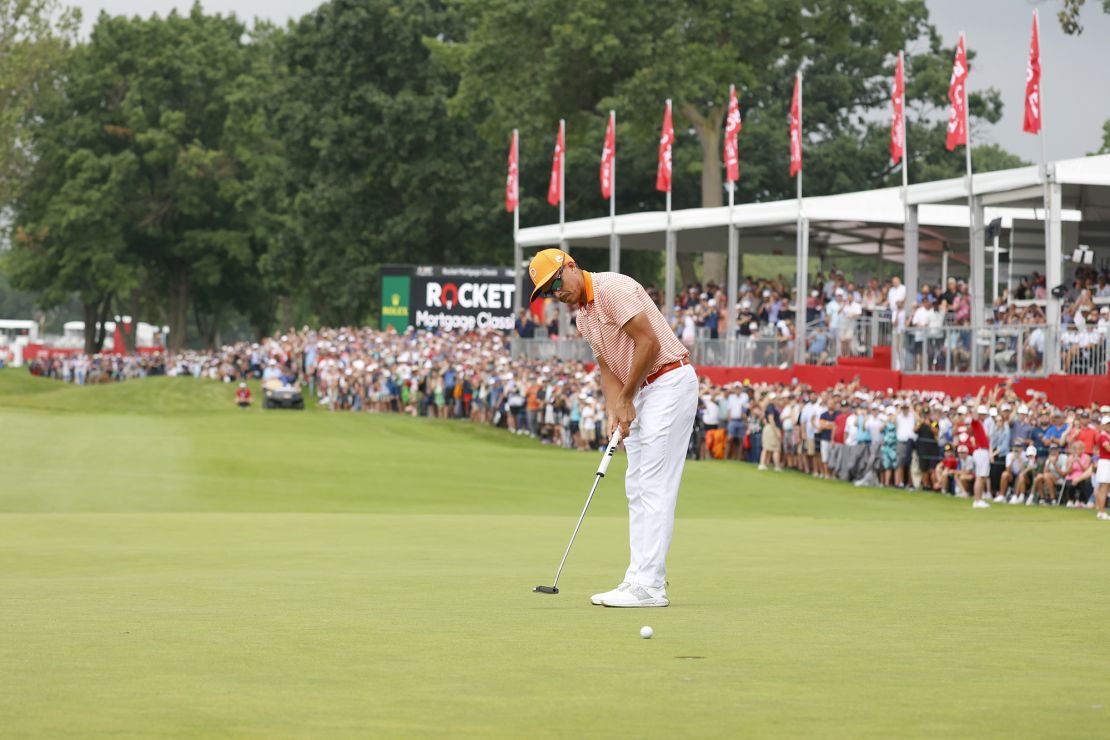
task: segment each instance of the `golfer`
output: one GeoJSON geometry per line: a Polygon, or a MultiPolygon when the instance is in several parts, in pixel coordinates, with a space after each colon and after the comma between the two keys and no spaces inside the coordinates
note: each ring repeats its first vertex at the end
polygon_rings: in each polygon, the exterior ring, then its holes
{"type": "Polygon", "coordinates": [[[579,269],[572,257],[560,249],[545,249],[534,255],[528,270],[534,284],[533,301],[538,295],[553,296],[562,303],[578,306],[577,330],[589,343],[597,359],[608,413],[610,435],[619,427],[627,453],[628,467],[625,481],[629,512],[630,563],[623,580],[615,589],[592,596],[592,604],[613,607],[667,607],[665,563],[673,532],[675,507],[698,400],[698,382],[688,354],[642,286],[625,275],[610,272],[592,273],[579,269]]]}

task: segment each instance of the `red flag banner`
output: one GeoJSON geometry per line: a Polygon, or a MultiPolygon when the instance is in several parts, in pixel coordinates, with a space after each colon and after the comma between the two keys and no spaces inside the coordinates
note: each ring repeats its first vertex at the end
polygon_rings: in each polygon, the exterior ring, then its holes
{"type": "Polygon", "coordinates": [[[674,139],[674,133],[672,119],[671,101],[667,100],[659,146],[656,188],[662,192],[670,192],[672,180],[672,147],[674,139]]]}
{"type": "Polygon", "coordinates": [[[950,114],[947,128],[946,147],[947,151],[953,151],[957,145],[967,145],[967,105],[966,82],[969,72],[966,55],[964,35],[961,34],[954,61],[949,90],[950,114]]]}
{"type": "Polygon", "coordinates": [[[517,208],[519,204],[519,181],[518,158],[518,133],[514,131],[512,137],[508,160],[508,171],[505,196],[505,203],[506,211],[510,212],[514,212],[517,208]]]}
{"type": "Polygon", "coordinates": [[[611,111],[601,156],[600,175],[601,195],[608,200],[612,195],[614,185],[613,181],[615,157],[615,116],[611,111]]]}
{"type": "Polygon", "coordinates": [[[1023,131],[1030,133],[1039,133],[1042,125],[1042,111],[1040,95],[1041,66],[1040,59],[1038,22],[1036,11],[1033,16],[1032,33],[1026,79],[1023,131]]]}
{"type": "Polygon", "coordinates": [[[550,205],[557,206],[562,201],[563,195],[563,190],[561,176],[562,162],[564,154],[564,132],[562,123],[560,123],[557,139],[554,150],[552,167],[549,185],[549,189],[547,199],[550,205]]]}
{"type": "Polygon", "coordinates": [[[726,167],[726,181],[731,183],[739,180],[738,144],[738,135],[742,127],[741,117],[735,88],[731,89],[726,121],[724,147],[724,159],[726,167]]]}
{"type": "Polygon", "coordinates": [[[795,83],[791,107],[790,120],[790,177],[795,176],[802,169],[801,112],[801,77],[799,73],[795,78],[795,83]]]}
{"type": "Polygon", "coordinates": [[[902,161],[904,155],[905,137],[905,126],[904,109],[905,97],[903,59],[902,54],[899,54],[895,74],[894,84],[892,92],[892,116],[890,149],[892,163],[898,163],[902,161]]]}

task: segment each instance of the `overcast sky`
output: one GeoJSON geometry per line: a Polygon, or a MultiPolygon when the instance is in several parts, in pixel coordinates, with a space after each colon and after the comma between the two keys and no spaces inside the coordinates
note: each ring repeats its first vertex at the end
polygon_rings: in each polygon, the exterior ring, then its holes
{"type": "MultiPolygon", "coordinates": [[[[1049,160],[1083,156],[1100,148],[1102,123],[1110,118],[1110,100],[1104,75],[1110,71],[1110,16],[1101,12],[1101,3],[1088,2],[1081,15],[1085,31],[1080,37],[1064,35],[1055,17],[1061,0],[926,0],[932,20],[947,43],[953,43],[961,30],[966,31],[969,46],[979,54],[970,66],[969,89],[974,90],[994,86],[1003,94],[1004,116],[998,124],[983,132],[986,137],[1031,162],[1040,160],[1039,138],[1022,132],[1024,80],[1033,7],[1041,7],[1042,91],[1045,108],[1046,147],[1049,160]]],[[[319,0],[204,0],[204,9],[214,12],[234,12],[243,19],[262,17],[281,23],[309,12],[319,4],[319,0]]],[[[83,10],[86,33],[102,9],[114,14],[164,14],[174,7],[186,13],[192,4],[191,0],[69,0],[83,10]]]]}

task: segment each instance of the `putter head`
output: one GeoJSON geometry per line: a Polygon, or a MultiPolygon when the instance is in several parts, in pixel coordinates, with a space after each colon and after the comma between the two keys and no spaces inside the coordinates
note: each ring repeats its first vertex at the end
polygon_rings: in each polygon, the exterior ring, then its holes
{"type": "Polygon", "coordinates": [[[557,587],[541,586],[536,586],[533,590],[534,592],[550,594],[559,594],[557,587]]]}

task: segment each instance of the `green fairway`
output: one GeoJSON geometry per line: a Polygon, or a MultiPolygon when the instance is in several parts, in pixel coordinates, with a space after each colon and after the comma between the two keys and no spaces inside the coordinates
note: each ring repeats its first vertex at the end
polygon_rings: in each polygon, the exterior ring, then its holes
{"type": "Polygon", "coordinates": [[[347,413],[240,410],[231,405],[232,387],[209,381],[161,378],[88,388],[68,387],[8,370],[0,379],[0,736],[181,735],[235,736],[714,737],[1097,737],[1110,727],[1110,651],[1100,629],[1110,618],[1110,593],[1102,575],[1110,528],[1090,512],[999,506],[981,512],[948,497],[864,489],[722,462],[688,463],[670,565],[671,608],[618,611],[589,605],[588,596],[620,581],[628,557],[621,459],[615,460],[578,539],[555,597],[533,594],[532,586],[549,583],[590,485],[599,456],[549,448],[504,432],[457,422],[347,413]],[[651,641],[637,635],[644,623],[656,629],[651,641]]]}

